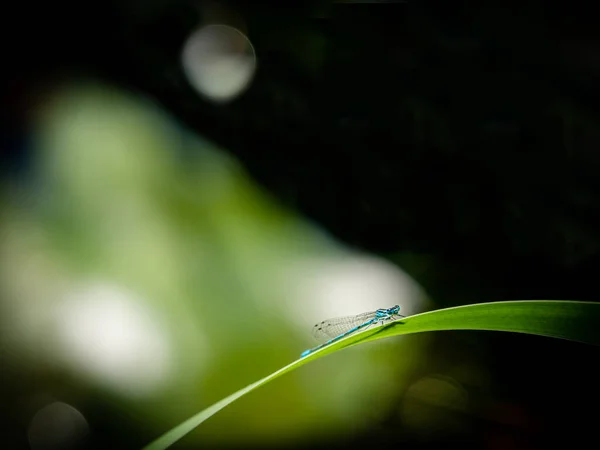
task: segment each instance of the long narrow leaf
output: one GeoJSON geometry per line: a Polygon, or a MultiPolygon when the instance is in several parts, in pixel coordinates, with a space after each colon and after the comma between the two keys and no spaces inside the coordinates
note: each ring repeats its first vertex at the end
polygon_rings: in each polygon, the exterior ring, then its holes
{"type": "Polygon", "coordinates": [[[455,330],[480,330],[524,333],[571,340],[600,346],[600,303],[572,301],[554,301],[536,300],[534,301],[515,301],[484,303],[443,309],[410,316],[385,326],[367,330],[348,337],[294,362],[264,378],[232,394],[193,416],[169,431],[145,447],[145,450],[162,450],[167,448],[220,410],[244,395],[290,371],[295,369],[313,360],[347,347],[391,336],[432,331],[455,330]]]}

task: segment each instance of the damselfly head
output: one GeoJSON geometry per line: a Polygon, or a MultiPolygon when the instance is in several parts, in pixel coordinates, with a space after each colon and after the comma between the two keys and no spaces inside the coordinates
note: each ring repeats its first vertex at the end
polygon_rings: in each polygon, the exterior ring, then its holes
{"type": "Polygon", "coordinates": [[[378,309],[375,314],[379,317],[386,317],[394,315],[396,315],[399,313],[400,307],[399,305],[398,305],[393,306],[395,307],[378,309]]]}

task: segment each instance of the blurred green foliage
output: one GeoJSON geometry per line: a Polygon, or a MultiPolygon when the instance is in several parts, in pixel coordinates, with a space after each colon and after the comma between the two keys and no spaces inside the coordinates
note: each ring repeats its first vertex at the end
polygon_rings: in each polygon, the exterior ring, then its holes
{"type": "MultiPolygon", "coordinates": [[[[117,403],[143,429],[153,422],[158,429],[223,397],[235,387],[257,379],[310,344],[310,319],[295,317],[318,307],[319,297],[306,297],[315,280],[301,268],[318,263],[325,267],[357,256],[284,208],[253,184],[238,163],[212,144],[188,132],[143,98],[95,83],[81,82],[58,89],[37,117],[34,182],[3,206],[3,234],[10,237],[2,248],[1,261],[3,322],[11,354],[20,354],[25,368],[38,366],[38,383],[45,386],[50,378],[65,376],[64,382],[52,383],[50,390],[80,391],[80,401],[92,401],[86,390],[98,390],[97,404],[117,403]]],[[[367,427],[371,420],[354,413],[366,400],[382,406],[389,402],[385,386],[393,381],[401,384],[412,364],[377,358],[389,350],[383,347],[346,362],[344,373],[335,375],[335,362],[288,378],[236,407],[190,437],[209,445],[289,442],[308,433],[326,433],[367,427]],[[311,379],[328,375],[339,383],[312,386],[311,379]],[[255,411],[268,411],[268,421],[255,411]]],[[[421,345],[412,345],[411,352],[418,356],[421,345]]],[[[149,427],[146,442],[156,433],[149,427]]]]}

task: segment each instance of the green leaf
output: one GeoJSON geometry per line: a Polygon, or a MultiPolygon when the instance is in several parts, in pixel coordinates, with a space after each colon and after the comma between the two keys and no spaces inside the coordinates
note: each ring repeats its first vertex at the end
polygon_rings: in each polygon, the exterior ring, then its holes
{"type": "Polygon", "coordinates": [[[536,300],[534,301],[518,301],[496,302],[462,306],[422,313],[398,320],[387,325],[352,335],[290,364],[262,379],[234,393],[202,411],[172,429],[145,447],[145,450],[161,450],[167,448],[223,408],[253,390],[315,359],[351,346],[392,336],[431,331],[456,330],[483,330],[517,332],[566,339],[600,346],[600,333],[596,330],[600,322],[600,303],[573,301],[554,301],[536,300]]]}

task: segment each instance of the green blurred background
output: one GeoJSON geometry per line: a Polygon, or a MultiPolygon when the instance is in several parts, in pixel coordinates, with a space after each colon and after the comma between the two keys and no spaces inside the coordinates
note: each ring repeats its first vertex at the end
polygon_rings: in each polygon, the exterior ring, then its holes
{"type": "MultiPolygon", "coordinates": [[[[597,301],[599,257],[597,159],[597,46],[584,38],[586,11],[570,11],[577,21],[557,10],[492,2],[484,7],[430,2],[292,2],[284,6],[265,2],[124,2],[85,4],[62,2],[10,9],[6,26],[19,24],[20,36],[7,54],[2,91],[3,149],[0,222],[0,328],[2,449],[139,448],[189,416],[297,358],[313,341],[310,331],[316,321],[400,304],[405,315],[447,306],[508,299],[569,299],[597,301]]],[[[594,408],[599,402],[597,348],[539,337],[475,332],[447,332],[401,337],[352,348],[307,365],[232,404],[182,440],[174,448],[325,448],[370,447],[437,448],[442,445],[492,449],[539,449],[559,444],[576,449],[593,437],[594,408]]]]}

